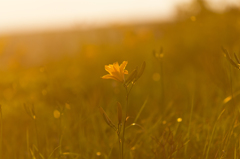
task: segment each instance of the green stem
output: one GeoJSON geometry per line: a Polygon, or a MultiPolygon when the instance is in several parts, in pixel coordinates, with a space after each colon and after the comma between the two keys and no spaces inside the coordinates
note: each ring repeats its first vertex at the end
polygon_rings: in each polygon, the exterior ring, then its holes
{"type": "Polygon", "coordinates": [[[39,138],[37,125],[36,118],[35,116],[34,120],[34,124],[36,136],[36,144],[39,151],[40,146],[39,148],[39,138]]]}
{"type": "Polygon", "coordinates": [[[62,153],[62,111],[60,112],[61,114],[60,113],[59,123],[59,155],[63,154],[62,153]]]}
{"type": "Polygon", "coordinates": [[[164,105],[164,85],[163,72],[163,61],[164,60],[160,59],[160,70],[161,84],[161,103],[163,107],[164,105]]]}
{"type": "MultiPolygon", "coordinates": [[[[194,96],[193,94],[191,104],[191,108],[189,120],[188,128],[186,138],[187,136],[187,140],[189,140],[191,126],[192,118],[193,111],[194,101],[194,96]]],[[[185,158],[187,155],[187,151],[188,143],[185,147],[185,158]]]]}
{"type": "Polygon", "coordinates": [[[125,112],[123,116],[124,117],[123,120],[124,118],[123,122],[123,126],[122,139],[122,159],[124,158],[124,142],[125,138],[124,140],[125,132],[126,120],[127,114],[128,100],[128,92],[127,87],[125,87],[127,92],[126,101],[126,107],[124,108],[125,110],[125,112]]]}
{"type": "Polygon", "coordinates": [[[124,142],[125,138],[124,140],[125,133],[126,121],[127,115],[127,111],[129,103],[129,95],[132,89],[133,85],[133,83],[128,91],[128,89],[126,85],[124,86],[126,90],[127,93],[126,98],[126,103],[125,112],[123,116],[123,120],[124,118],[123,123],[123,129],[122,132],[123,130],[122,135],[122,159],[124,158],[124,142]]]}
{"type": "Polygon", "coordinates": [[[119,159],[122,159],[122,150],[121,147],[122,149],[121,144],[122,143],[120,134],[121,134],[120,124],[118,124],[117,135],[118,135],[119,149],[119,159]]]}

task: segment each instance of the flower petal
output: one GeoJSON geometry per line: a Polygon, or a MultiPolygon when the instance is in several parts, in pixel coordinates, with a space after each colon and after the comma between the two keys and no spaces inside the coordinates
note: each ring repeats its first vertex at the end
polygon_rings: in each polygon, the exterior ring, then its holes
{"type": "Polygon", "coordinates": [[[129,71],[125,70],[125,68],[128,62],[127,61],[123,61],[123,63],[119,66],[118,62],[116,62],[111,65],[112,64],[106,65],[105,64],[105,69],[109,74],[102,77],[104,79],[113,79],[120,82],[124,82],[125,81],[124,74],[128,74],[128,72],[129,71]]]}
{"type": "Polygon", "coordinates": [[[113,68],[116,72],[120,72],[119,66],[118,62],[114,62],[116,63],[113,63],[113,68]]]}
{"type": "Polygon", "coordinates": [[[119,81],[123,82],[124,80],[124,75],[118,72],[112,72],[112,76],[113,76],[119,80],[117,81],[119,81]]]}
{"type": "Polygon", "coordinates": [[[127,70],[124,71],[124,70],[128,62],[127,61],[123,61],[121,65],[120,66],[120,72],[123,73],[128,74],[124,72],[127,70]]]}
{"type": "Polygon", "coordinates": [[[111,79],[115,80],[119,82],[123,82],[114,76],[109,74],[107,75],[102,76],[103,79],[111,79]]]}
{"type": "Polygon", "coordinates": [[[111,72],[113,72],[114,71],[113,66],[114,65],[109,64],[111,65],[105,65],[105,70],[111,74],[111,72]]]}

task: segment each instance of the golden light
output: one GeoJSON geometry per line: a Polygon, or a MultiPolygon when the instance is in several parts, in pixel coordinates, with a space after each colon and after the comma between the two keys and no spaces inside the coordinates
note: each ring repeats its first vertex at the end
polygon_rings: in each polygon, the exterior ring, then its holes
{"type": "Polygon", "coordinates": [[[61,114],[60,113],[58,110],[54,110],[53,115],[54,115],[54,119],[55,117],[56,119],[60,117],[61,114]]]}
{"type": "Polygon", "coordinates": [[[182,122],[182,118],[177,118],[177,122],[180,122],[178,123],[182,122]]]}
{"type": "Polygon", "coordinates": [[[97,156],[101,156],[101,152],[97,152],[96,154],[97,156]]]}

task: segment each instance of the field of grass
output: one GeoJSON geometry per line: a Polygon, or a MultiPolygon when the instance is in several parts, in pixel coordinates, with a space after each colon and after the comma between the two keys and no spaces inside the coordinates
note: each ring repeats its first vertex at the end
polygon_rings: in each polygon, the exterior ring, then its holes
{"type": "Polygon", "coordinates": [[[126,92],[123,84],[114,80],[100,78],[107,73],[103,66],[116,62],[120,64],[124,61],[128,61],[126,69],[130,73],[145,61],[146,67],[143,74],[133,87],[129,96],[124,146],[124,159],[170,159],[174,158],[199,159],[205,158],[212,159],[217,158],[239,159],[240,153],[240,115],[240,71],[225,57],[221,48],[226,48],[235,63],[234,53],[240,58],[240,9],[231,8],[222,13],[216,13],[207,9],[201,2],[192,4],[198,9],[193,10],[179,9],[179,13],[175,20],[170,22],[158,22],[145,24],[115,25],[103,28],[87,29],[76,29],[52,32],[0,36],[0,102],[1,106],[0,117],[0,158],[23,159],[119,159],[119,146],[117,134],[105,121],[99,108],[102,107],[114,124],[118,124],[117,102],[121,102],[122,108],[126,109],[126,92]]]}

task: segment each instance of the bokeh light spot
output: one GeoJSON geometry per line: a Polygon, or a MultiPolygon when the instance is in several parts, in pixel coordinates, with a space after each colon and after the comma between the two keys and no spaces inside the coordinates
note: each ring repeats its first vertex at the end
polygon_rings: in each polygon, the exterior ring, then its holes
{"type": "Polygon", "coordinates": [[[195,22],[196,21],[196,17],[195,16],[191,16],[190,18],[192,22],[195,22]]]}
{"type": "Polygon", "coordinates": [[[96,154],[97,156],[101,156],[101,152],[97,152],[96,154]]]}
{"type": "Polygon", "coordinates": [[[224,104],[228,102],[232,99],[232,96],[229,96],[225,98],[223,102],[224,104]]]}
{"type": "Polygon", "coordinates": [[[182,122],[182,118],[178,118],[177,121],[178,122],[182,122]]]}
{"type": "Polygon", "coordinates": [[[61,114],[60,113],[58,110],[54,110],[53,114],[55,118],[59,118],[61,114]]]}
{"type": "Polygon", "coordinates": [[[67,109],[71,109],[70,104],[66,103],[65,102],[65,106],[67,109]]]}

